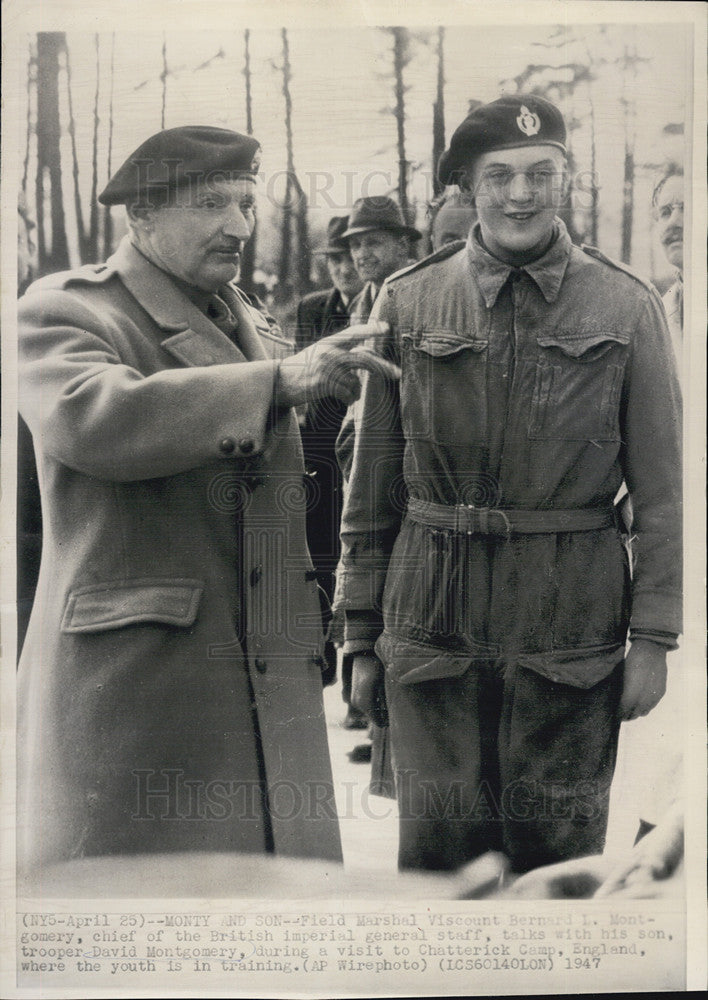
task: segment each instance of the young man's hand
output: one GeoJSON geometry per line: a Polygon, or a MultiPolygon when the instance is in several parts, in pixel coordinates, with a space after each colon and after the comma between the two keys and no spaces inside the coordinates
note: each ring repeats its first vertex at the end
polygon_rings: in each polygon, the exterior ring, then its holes
{"type": "Polygon", "coordinates": [[[658,703],[665,693],[667,672],[666,661],[666,647],[646,639],[638,638],[632,641],[624,665],[624,681],[620,707],[622,719],[626,721],[632,720],[648,714],[658,703]]]}
{"type": "Polygon", "coordinates": [[[354,654],[352,666],[352,679],[351,702],[354,707],[367,714],[375,724],[381,727],[388,725],[388,716],[386,702],[384,680],[384,666],[374,653],[354,654]]]}

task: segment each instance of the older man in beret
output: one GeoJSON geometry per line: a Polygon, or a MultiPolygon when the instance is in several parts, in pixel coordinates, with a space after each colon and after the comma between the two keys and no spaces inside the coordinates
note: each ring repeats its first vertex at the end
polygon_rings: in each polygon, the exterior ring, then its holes
{"type": "Polygon", "coordinates": [[[359,394],[358,367],[382,367],[372,352],[348,353],[367,330],[341,332],[292,357],[276,324],[233,284],[244,245],[254,229],[259,144],[254,138],[225,129],[191,126],[161,132],[144,142],[114,175],[98,200],[127,209],[130,232],[108,262],[46,277],[33,285],[20,302],[20,409],[34,437],[43,500],[44,538],[39,584],[19,670],[19,858],[23,868],[92,855],[189,850],[264,852],[338,860],[341,852],[324,724],[320,677],[321,629],[314,573],[305,542],[302,450],[293,408],[328,395],[349,403],[359,394]]]}
{"type": "Polygon", "coordinates": [[[404,867],[451,868],[490,848],[504,850],[516,872],[602,850],[620,721],[646,715],[663,696],[667,654],[681,628],[681,503],[679,391],[664,311],[654,287],[594,249],[574,247],[557,212],[566,192],[565,126],[558,108],[540,97],[522,95],[480,106],[459,126],[439,164],[439,179],[473,195],[479,219],[465,243],[454,243],[386,281],[371,316],[390,323],[388,353],[403,369],[386,393],[371,381],[363,390],[349,490],[342,519],[343,552],[338,582],[347,620],[345,649],[354,654],[354,682],[362,708],[387,698],[400,817],[400,864],[404,867]],[[612,503],[624,479],[634,504],[632,573],[612,503]]]}

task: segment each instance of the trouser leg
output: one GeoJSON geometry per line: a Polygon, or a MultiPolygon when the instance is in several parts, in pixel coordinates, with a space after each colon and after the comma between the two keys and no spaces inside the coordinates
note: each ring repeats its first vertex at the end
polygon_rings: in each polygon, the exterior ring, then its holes
{"type": "Polygon", "coordinates": [[[618,668],[608,677],[588,690],[552,682],[530,670],[512,665],[506,675],[502,716],[499,734],[499,754],[502,791],[501,805],[504,816],[504,848],[515,872],[575,857],[602,853],[607,825],[610,787],[615,765],[620,722],[619,703],[622,686],[622,667],[618,668]]]}
{"type": "Polygon", "coordinates": [[[399,867],[438,870],[454,869],[488,850],[501,848],[501,824],[497,810],[499,776],[497,768],[496,740],[503,687],[487,664],[475,665],[463,677],[439,679],[407,685],[385,679],[392,741],[392,753],[400,820],[399,867]]]}

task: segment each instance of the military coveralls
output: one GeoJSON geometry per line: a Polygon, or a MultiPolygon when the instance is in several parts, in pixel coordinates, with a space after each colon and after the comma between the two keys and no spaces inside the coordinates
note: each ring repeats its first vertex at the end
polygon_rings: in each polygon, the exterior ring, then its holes
{"type": "Polygon", "coordinates": [[[476,226],[466,244],[454,244],[386,281],[372,315],[391,324],[389,354],[403,367],[400,385],[368,379],[357,409],[357,441],[343,517],[338,596],[347,613],[347,651],[375,650],[385,666],[400,819],[399,863],[402,867],[451,868],[489,849],[505,849],[516,871],[603,850],[618,731],[626,632],[672,646],[680,629],[681,532],[680,397],[662,302],[652,287],[592,249],[573,247],[563,223],[556,218],[557,238],[542,259],[514,270],[485,251],[476,226]],[[634,503],[633,571],[613,514],[613,500],[624,478],[634,503]]]}

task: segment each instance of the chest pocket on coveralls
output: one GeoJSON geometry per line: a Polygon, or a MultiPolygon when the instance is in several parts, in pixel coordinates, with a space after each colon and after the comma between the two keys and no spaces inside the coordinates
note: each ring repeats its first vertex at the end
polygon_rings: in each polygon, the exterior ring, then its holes
{"type": "Polygon", "coordinates": [[[619,441],[619,408],[623,378],[627,357],[629,337],[622,333],[601,331],[581,335],[556,333],[538,337],[539,355],[536,371],[528,433],[528,438],[542,440],[619,441]]]}
{"type": "Polygon", "coordinates": [[[485,443],[487,435],[487,372],[488,340],[470,339],[453,332],[412,332],[402,336],[401,416],[406,439],[422,439],[449,446],[485,443]]]}

